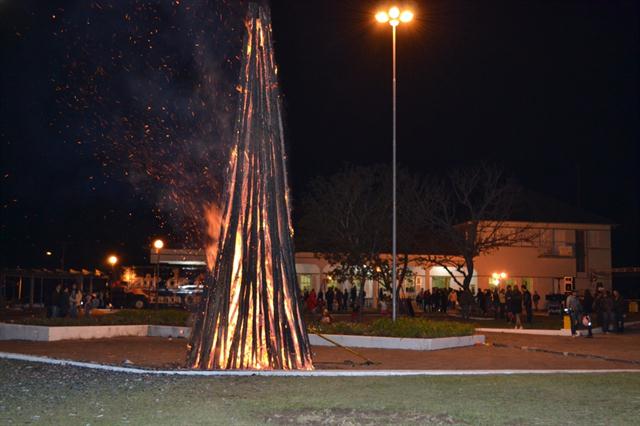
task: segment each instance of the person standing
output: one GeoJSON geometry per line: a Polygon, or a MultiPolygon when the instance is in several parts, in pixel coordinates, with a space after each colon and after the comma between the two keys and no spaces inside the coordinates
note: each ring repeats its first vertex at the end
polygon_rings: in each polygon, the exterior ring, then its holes
{"type": "Polygon", "coordinates": [[[500,296],[499,291],[497,287],[495,287],[492,293],[492,300],[494,312],[494,318],[497,320],[500,316],[500,296]]]}
{"type": "Polygon", "coordinates": [[[573,291],[569,291],[567,296],[566,303],[566,308],[570,317],[571,327],[571,333],[573,337],[577,337],[577,327],[580,316],[581,307],[579,299],[576,296],[573,291]]]}
{"type": "Polygon", "coordinates": [[[505,293],[506,304],[507,318],[507,322],[513,322],[514,318],[513,317],[513,307],[511,306],[512,296],[512,290],[510,285],[507,285],[505,293]]]}
{"type": "Polygon", "coordinates": [[[611,324],[613,321],[614,303],[613,298],[610,291],[606,290],[603,299],[603,332],[608,333],[611,328],[611,324]]]}
{"type": "Polygon", "coordinates": [[[70,300],[70,296],[68,287],[64,287],[62,290],[60,298],[58,300],[59,316],[64,318],[65,317],[66,317],[69,312],[70,300]]]}
{"type": "Polygon", "coordinates": [[[317,305],[317,298],[316,293],[314,288],[312,288],[308,296],[306,301],[307,305],[307,308],[310,313],[314,313],[315,310],[317,305]]]}
{"type": "Polygon", "coordinates": [[[534,306],[535,307],[535,311],[537,311],[539,310],[539,306],[540,296],[535,289],[532,297],[534,306]]]}
{"type": "Polygon", "coordinates": [[[584,295],[582,303],[583,319],[583,324],[588,330],[588,335],[585,337],[591,338],[593,337],[592,328],[592,316],[594,300],[589,289],[586,289],[584,295]]]}
{"type": "Polygon", "coordinates": [[[482,314],[483,318],[487,314],[485,302],[485,296],[484,292],[480,289],[477,293],[476,298],[477,303],[480,308],[482,312],[482,314]]]}
{"type": "Polygon", "coordinates": [[[342,307],[343,311],[346,311],[348,308],[348,304],[349,294],[346,288],[343,289],[342,298],[342,307]]]}
{"type": "Polygon", "coordinates": [[[352,309],[355,303],[356,303],[357,293],[357,289],[354,283],[352,286],[350,290],[350,301],[352,309]]]}
{"type": "Polygon", "coordinates": [[[499,305],[500,317],[501,319],[505,319],[506,309],[506,293],[504,289],[500,289],[499,294],[499,305]]]}
{"type": "Polygon", "coordinates": [[[522,329],[523,327],[521,322],[522,304],[522,294],[519,290],[517,285],[514,285],[513,289],[511,292],[511,296],[509,306],[510,304],[510,310],[514,318],[515,324],[515,329],[522,329]]]}
{"type": "Polygon", "coordinates": [[[69,313],[70,317],[74,319],[78,317],[78,307],[76,303],[76,299],[77,293],[78,292],[76,284],[74,284],[69,295],[69,313]]]}
{"type": "Polygon", "coordinates": [[[329,288],[326,293],[327,308],[330,313],[333,312],[334,297],[335,293],[334,292],[333,287],[329,287],[329,288]]]}
{"type": "Polygon", "coordinates": [[[444,289],[441,293],[441,298],[440,303],[442,311],[445,315],[447,313],[448,303],[449,298],[448,295],[448,291],[452,291],[449,289],[444,289]]]}
{"type": "Polygon", "coordinates": [[[59,311],[60,299],[62,296],[62,291],[61,293],[62,288],[61,284],[57,284],[53,292],[51,297],[50,314],[52,318],[57,318],[59,315],[59,311]]]}
{"type": "Polygon", "coordinates": [[[626,309],[625,301],[617,290],[613,290],[613,312],[615,328],[615,332],[622,333],[624,332],[624,316],[626,309]]]}
{"type": "Polygon", "coordinates": [[[523,286],[523,291],[522,295],[523,303],[526,314],[526,322],[531,325],[533,318],[533,311],[532,296],[526,286],[523,286]]]}

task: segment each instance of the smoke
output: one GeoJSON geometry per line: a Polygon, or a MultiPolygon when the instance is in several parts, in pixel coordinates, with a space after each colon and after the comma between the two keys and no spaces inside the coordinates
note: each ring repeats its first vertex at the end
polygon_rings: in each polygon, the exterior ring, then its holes
{"type": "Polygon", "coordinates": [[[154,212],[171,235],[171,244],[192,247],[208,245],[218,237],[212,235],[212,217],[216,212],[225,172],[236,104],[235,84],[242,41],[244,2],[208,1],[191,2],[156,0],[120,2],[110,1],[77,2],[68,9],[57,11],[54,36],[62,53],[59,73],[52,76],[60,115],[54,124],[63,138],[77,144],[79,149],[99,160],[104,179],[127,180],[142,199],[156,206],[154,212]]]}

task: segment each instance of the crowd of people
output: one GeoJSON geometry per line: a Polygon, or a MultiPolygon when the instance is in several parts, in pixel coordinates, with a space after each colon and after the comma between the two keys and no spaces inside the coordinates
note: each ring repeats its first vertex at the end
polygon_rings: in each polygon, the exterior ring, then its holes
{"type": "Polygon", "coordinates": [[[82,315],[89,318],[92,309],[101,308],[106,308],[106,302],[104,292],[83,293],[74,283],[71,287],[57,284],[51,296],[47,312],[48,317],[55,318],[63,318],[68,317],[73,318],[77,318],[82,315]]]}
{"type": "Polygon", "coordinates": [[[625,300],[617,290],[611,291],[598,288],[594,297],[589,289],[585,290],[582,297],[576,292],[568,292],[564,304],[566,313],[569,315],[571,323],[571,332],[573,336],[578,336],[577,329],[580,325],[584,326],[588,331],[587,337],[592,337],[592,316],[595,312],[596,319],[603,333],[608,333],[612,331],[620,333],[624,333],[624,316],[627,309],[625,300]]]}
{"type": "Polygon", "coordinates": [[[510,285],[505,288],[499,288],[479,290],[475,295],[459,290],[434,288],[432,292],[428,290],[421,290],[416,297],[416,302],[421,305],[424,312],[438,312],[447,313],[447,309],[454,309],[458,307],[463,318],[468,319],[472,313],[482,316],[493,316],[497,319],[502,319],[514,324],[516,328],[522,328],[522,316],[524,312],[524,320],[528,323],[533,322],[533,312],[539,309],[540,296],[535,290],[533,294],[524,286],[510,285]]]}
{"type": "Polygon", "coordinates": [[[324,293],[322,289],[317,292],[313,288],[310,290],[305,290],[302,294],[302,303],[306,310],[311,313],[322,313],[326,309],[327,313],[340,312],[359,312],[367,294],[362,290],[358,291],[357,287],[353,285],[349,291],[345,288],[342,292],[337,288],[330,286],[324,293]]]}

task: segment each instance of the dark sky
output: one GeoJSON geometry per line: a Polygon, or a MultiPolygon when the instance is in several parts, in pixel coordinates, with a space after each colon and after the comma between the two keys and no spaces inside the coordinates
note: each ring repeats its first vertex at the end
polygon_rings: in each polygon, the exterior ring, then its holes
{"type": "MultiPolygon", "coordinates": [[[[241,46],[243,3],[216,1],[70,1],[0,0],[0,174],[1,183],[0,266],[59,264],[63,246],[66,266],[100,266],[108,252],[120,252],[125,263],[141,263],[151,237],[163,236],[170,246],[194,245],[201,227],[201,205],[216,200],[228,133],[232,129],[238,54],[241,46]]],[[[638,141],[640,134],[638,99],[639,9],[636,1],[437,0],[414,2],[416,21],[398,31],[398,160],[404,166],[416,172],[439,173],[484,162],[498,164],[527,188],[567,201],[609,218],[618,225],[614,234],[614,264],[640,264],[638,141]]],[[[389,27],[376,24],[372,17],[379,2],[347,0],[304,1],[280,0],[272,2],[274,35],[285,106],[291,180],[295,206],[312,177],[337,171],[345,162],[360,164],[391,163],[391,40],[389,27]]]]}

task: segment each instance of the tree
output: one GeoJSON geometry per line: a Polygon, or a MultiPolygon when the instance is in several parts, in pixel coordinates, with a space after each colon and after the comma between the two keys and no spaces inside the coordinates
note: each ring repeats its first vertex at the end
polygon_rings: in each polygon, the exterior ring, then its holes
{"type": "Polygon", "coordinates": [[[318,176],[311,184],[309,191],[303,201],[304,208],[300,223],[299,242],[334,267],[334,275],[340,281],[347,280],[359,284],[362,291],[366,280],[373,278],[375,260],[379,255],[383,240],[383,221],[387,215],[383,197],[379,196],[381,168],[376,167],[370,168],[346,166],[343,170],[327,178],[318,176]]]}
{"type": "Polygon", "coordinates": [[[445,178],[434,178],[423,182],[414,195],[414,201],[424,226],[440,246],[439,252],[421,255],[418,261],[424,264],[442,266],[456,283],[466,292],[471,292],[470,286],[474,271],[474,259],[480,255],[489,253],[502,248],[533,241],[537,236],[536,232],[526,225],[520,225],[509,222],[519,191],[517,187],[506,179],[501,171],[492,167],[482,166],[476,168],[452,172],[445,178]]]}
{"type": "MultiPolygon", "coordinates": [[[[375,279],[387,289],[391,290],[391,258],[388,254],[391,250],[391,174],[386,166],[355,167],[347,165],[340,171],[329,177],[317,177],[312,183],[303,201],[303,209],[299,225],[298,240],[299,246],[311,251],[334,267],[333,274],[339,281],[347,280],[359,284],[361,290],[367,280],[375,279]]],[[[400,212],[415,212],[415,209],[402,207],[411,199],[409,195],[414,193],[415,182],[407,173],[403,172],[398,177],[399,187],[412,190],[399,191],[399,202],[398,233],[401,243],[398,258],[398,281],[400,285],[409,274],[411,243],[417,234],[414,229],[410,229],[416,220],[409,220],[408,215],[400,212]]]]}

